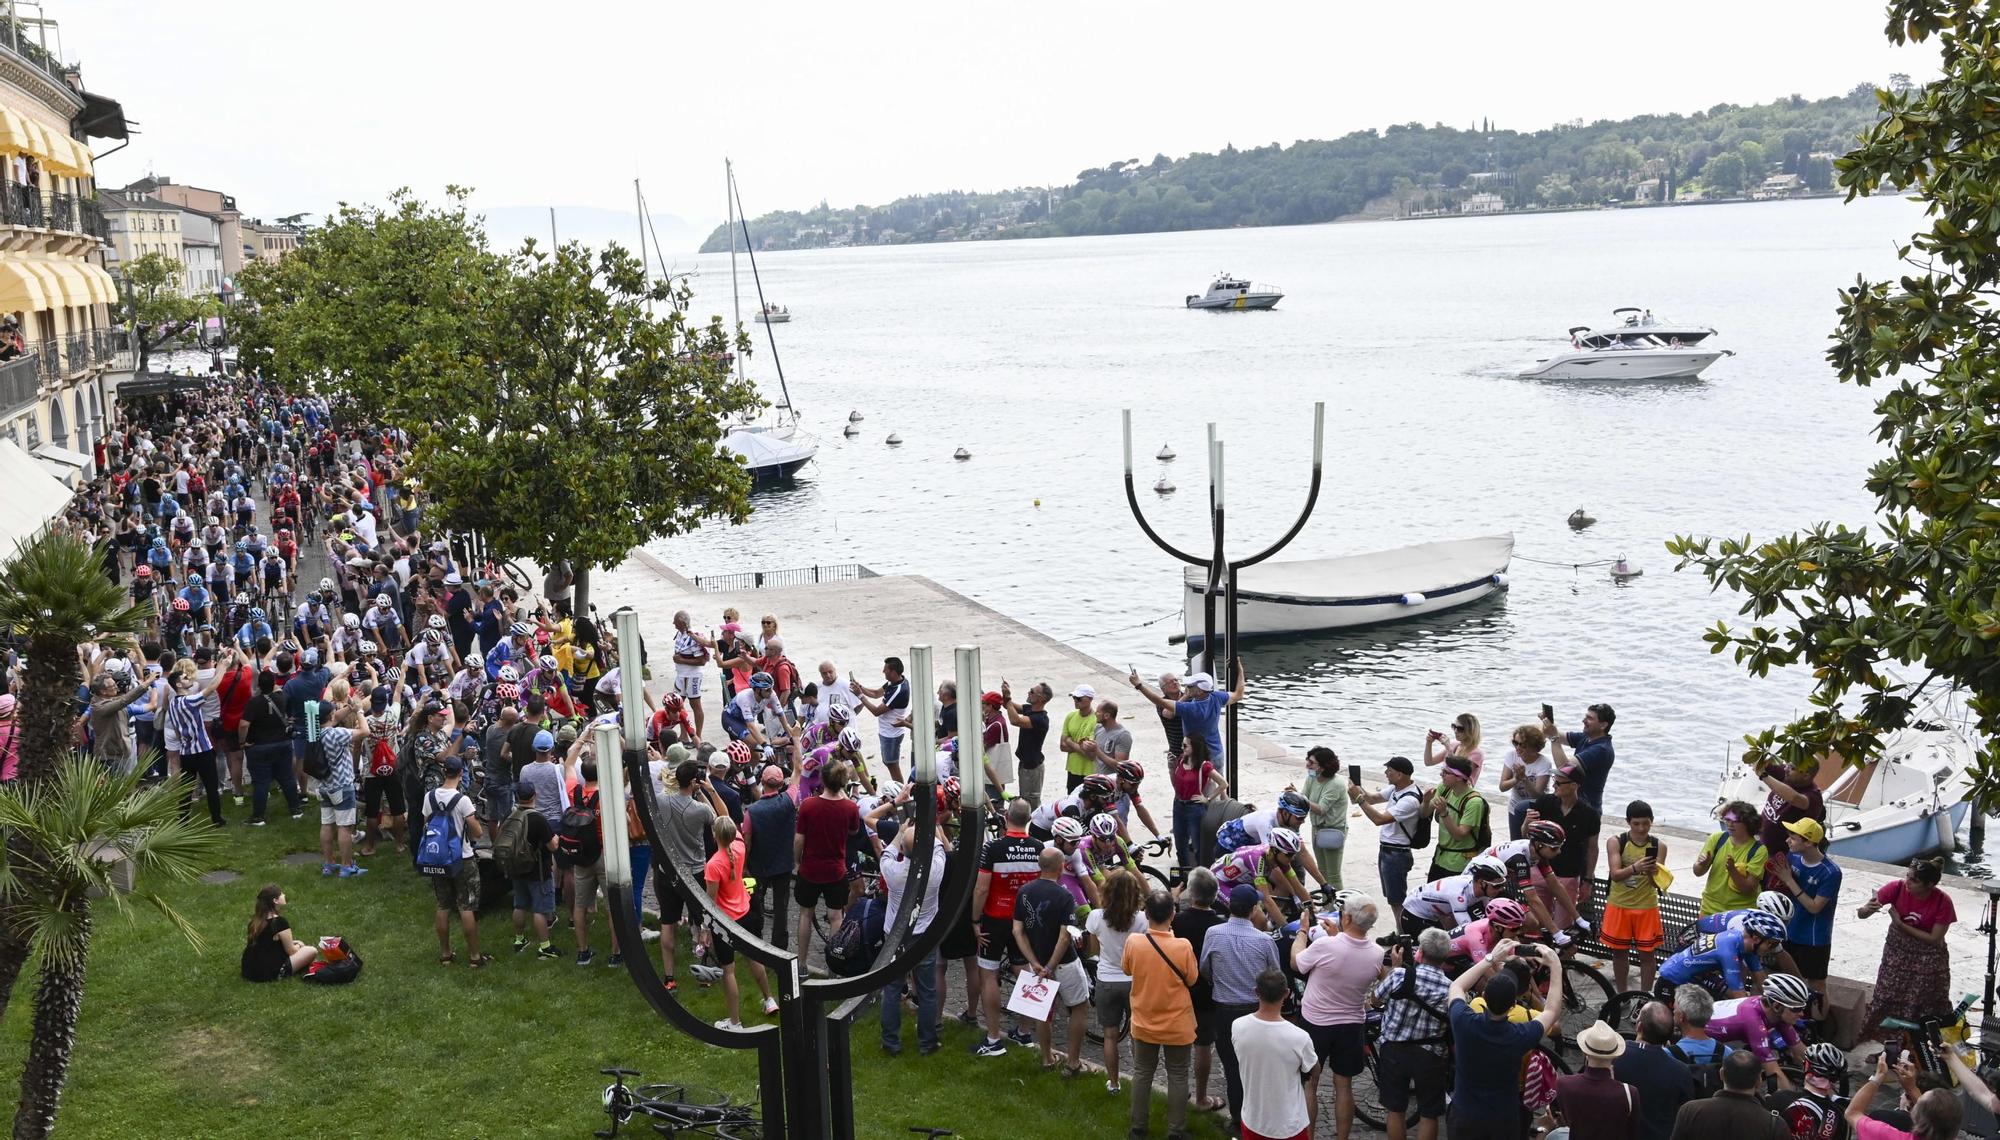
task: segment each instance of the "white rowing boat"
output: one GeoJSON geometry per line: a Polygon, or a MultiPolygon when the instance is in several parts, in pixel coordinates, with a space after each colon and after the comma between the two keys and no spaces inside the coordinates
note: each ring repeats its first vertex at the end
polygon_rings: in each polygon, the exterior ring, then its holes
{"type": "MultiPolygon", "coordinates": [[[[1432,614],[1468,604],[1505,589],[1514,540],[1511,533],[1467,539],[1443,541],[1348,556],[1260,564],[1241,571],[1237,587],[1237,627],[1239,636],[1299,633],[1369,625],[1432,614]]],[[[1184,628],[1190,646],[1203,641],[1202,626],[1207,580],[1205,569],[1189,566],[1184,573],[1184,628]]]]}

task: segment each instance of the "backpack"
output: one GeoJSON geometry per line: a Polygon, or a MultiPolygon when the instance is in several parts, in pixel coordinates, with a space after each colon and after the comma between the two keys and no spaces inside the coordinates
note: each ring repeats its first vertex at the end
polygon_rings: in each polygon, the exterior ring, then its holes
{"type": "Polygon", "coordinates": [[[455,823],[454,812],[456,805],[466,797],[454,790],[449,800],[439,801],[433,792],[429,798],[433,809],[427,817],[423,833],[415,853],[415,863],[418,873],[430,876],[454,875],[464,854],[464,842],[455,823]]]}
{"type": "Polygon", "coordinates": [[[331,766],[324,748],[319,718],[321,714],[321,703],[315,699],[303,703],[302,708],[306,737],[305,747],[301,763],[305,775],[317,781],[325,781],[331,775],[331,766]]]}
{"type": "Polygon", "coordinates": [[[829,971],[839,977],[856,977],[868,972],[884,941],[884,903],[881,898],[871,895],[848,907],[841,926],[825,944],[825,956],[829,971]]]}
{"type": "MultiPolygon", "coordinates": [[[[1475,851],[1483,851],[1490,849],[1493,845],[1493,835],[1491,827],[1492,805],[1481,797],[1483,806],[1480,821],[1475,834],[1475,851]]],[[[1479,794],[1474,791],[1473,795],[1479,794]]]]}
{"type": "Polygon", "coordinates": [[[308,967],[301,977],[303,981],[319,984],[345,984],[357,979],[363,967],[362,958],[351,942],[343,937],[337,936],[321,940],[321,958],[308,967]]]}
{"type": "Polygon", "coordinates": [[[540,873],[541,866],[540,855],[529,841],[526,817],[536,809],[525,807],[516,809],[500,824],[494,848],[494,855],[501,869],[509,878],[522,879],[533,878],[540,873]]]}
{"type": "Polygon", "coordinates": [[[1551,1056],[1545,1048],[1537,1047],[1529,1050],[1523,1060],[1521,1082],[1523,1107],[1537,1114],[1556,1100],[1558,1072],[1551,1056]]]}
{"type": "Polygon", "coordinates": [[[560,817],[558,828],[557,860],[565,867],[588,866],[595,864],[602,855],[602,844],[597,795],[586,798],[578,797],[560,817]]]}
{"type": "MultiPolygon", "coordinates": [[[[1667,1046],[1667,1052],[1681,1062],[1689,1067],[1693,1080],[1695,1099],[1705,1099],[1711,1097],[1722,1088],[1719,1062],[1697,1062],[1676,1042],[1667,1046]]],[[[1719,1048],[1714,1055],[1719,1059],[1725,1052],[1719,1048]]]]}
{"type": "MultiPolygon", "coordinates": [[[[1410,841],[1409,845],[1412,851],[1421,850],[1430,847],[1432,836],[1432,818],[1423,808],[1428,804],[1428,797],[1414,788],[1406,789],[1408,794],[1417,796],[1420,806],[1415,822],[1408,825],[1398,824],[1398,829],[1405,832],[1410,841]]],[[[1401,793],[1392,790],[1388,793],[1392,803],[1401,793]]]]}
{"type": "Polygon", "coordinates": [[[387,738],[378,736],[375,740],[370,759],[369,774],[374,777],[384,777],[393,776],[397,769],[397,751],[389,742],[387,738]]]}

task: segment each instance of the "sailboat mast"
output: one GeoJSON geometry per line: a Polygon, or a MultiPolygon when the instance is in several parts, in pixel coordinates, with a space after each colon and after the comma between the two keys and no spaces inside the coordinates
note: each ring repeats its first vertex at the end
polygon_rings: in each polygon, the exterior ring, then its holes
{"type": "MultiPolygon", "coordinates": [[[[732,162],[725,158],[726,188],[732,281],[732,299],[735,329],[741,331],[740,292],[738,283],[734,181],[732,162]]],[[[737,375],[740,384],[744,379],[743,353],[735,352],[737,375]]]]}
{"type": "MultiPolygon", "coordinates": [[[[650,294],[650,263],[647,252],[646,213],[642,190],[639,179],[635,178],[634,182],[635,192],[635,207],[636,219],[639,229],[639,245],[638,250],[642,264],[642,277],[647,293],[650,294]]],[[[647,304],[650,313],[650,299],[647,304]]]]}
{"type": "MultiPolygon", "coordinates": [[[[747,225],[747,219],[731,173],[730,181],[733,204],[737,222],[742,228],[745,252],[750,262],[760,311],[768,316],[771,310],[762,291],[761,282],[747,225]]],[[[772,361],[781,386],[782,408],[786,415],[796,419],[796,414],[791,402],[776,344],[774,325],[766,318],[765,325],[772,356],[772,361]]]]}

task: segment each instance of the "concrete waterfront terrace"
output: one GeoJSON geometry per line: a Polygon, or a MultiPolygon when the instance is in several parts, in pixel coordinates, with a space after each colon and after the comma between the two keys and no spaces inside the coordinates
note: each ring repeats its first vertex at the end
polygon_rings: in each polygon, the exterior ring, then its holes
{"type": "MultiPolygon", "coordinates": [[[[911,644],[931,644],[940,668],[933,682],[949,679],[950,648],[966,643],[981,646],[985,688],[996,688],[1004,676],[1021,695],[1032,682],[1047,681],[1057,694],[1050,706],[1052,730],[1045,792],[1063,787],[1052,734],[1070,707],[1065,695],[1078,684],[1089,684],[1120,708],[1120,722],[1134,735],[1134,756],[1148,766],[1149,805],[1164,828],[1170,820],[1170,792],[1160,774],[1165,737],[1153,708],[1129,687],[1125,672],[922,576],[892,575],[838,582],[724,592],[703,591],[648,551],[636,550],[622,567],[593,575],[592,600],[604,614],[627,604],[639,611],[649,650],[658,661],[672,639],[672,613],[687,608],[698,630],[719,626],[724,607],[737,607],[751,630],[764,612],[776,615],[787,650],[807,681],[815,678],[818,661],[831,659],[845,676],[850,670],[865,683],[879,684],[883,656],[906,656],[911,644]]],[[[1872,987],[1887,930],[1886,917],[1858,921],[1853,913],[1878,887],[1903,875],[1901,867],[1856,860],[1838,860],[1844,874],[1829,973],[1863,987],[1872,987]]],[[[1940,886],[1951,895],[1958,917],[1945,941],[1951,953],[1953,996],[1983,992],[1987,938],[1976,929],[1987,899],[1985,882],[1947,875],[1940,886]]],[[[1304,752],[1320,740],[1281,741],[1247,732],[1241,738],[1240,798],[1268,807],[1287,784],[1304,782],[1304,752]]],[[[1700,893],[1691,865],[1715,825],[1711,819],[1660,815],[1654,831],[1665,841],[1676,893],[1700,893]]],[[[1623,830],[1622,812],[1629,800],[1647,798],[1640,759],[1648,755],[1641,726],[1631,725],[1618,737],[1624,749],[1606,791],[1606,835],[1623,830]]],[[[1376,867],[1377,827],[1351,809],[1343,874],[1345,886],[1381,895],[1376,867]]],[[[1380,788],[1383,757],[1342,754],[1342,762],[1359,763],[1368,789],[1380,788]]],[[[709,690],[705,737],[720,744],[719,690],[709,690]]],[[[657,664],[649,688],[657,696],[671,689],[670,669],[657,664]]],[[[1175,662],[1164,658],[1138,666],[1148,684],[1175,662]]],[[[1491,781],[1485,789],[1505,837],[1503,802],[1491,781]]],[[[872,751],[873,719],[863,710],[857,720],[872,751]]],[[[1431,785],[1437,778],[1419,759],[1418,782],[1431,785]]],[[[1416,886],[1428,861],[1421,853],[1411,886],[1416,886]]],[[[1256,702],[1256,676],[1250,676],[1246,701],[1256,702]]]]}

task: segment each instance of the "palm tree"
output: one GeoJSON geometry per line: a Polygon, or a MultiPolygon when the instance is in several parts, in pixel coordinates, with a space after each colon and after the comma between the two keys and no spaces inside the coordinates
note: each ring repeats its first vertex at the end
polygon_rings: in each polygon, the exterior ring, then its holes
{"type": "Polygon", "coordinates": [[[17,926],[11,933],[30,948],[39,972],[30,1045],[22,1073],[13,1133],[16,1140],[42,1140],[53,1130],[81,1010],[92,927],[92,896],[108,897],[121,912],[132,905],[121,889],[127,871],[138,897],[155,908],[198,949],[204,940],[190,922],[149,889],[152,883],[185,883],[217,864],[223,848],[221,836],[205,822],[182,818],[179,787],[167,784],[142,789],[138,772],[113,777],[89,755],[70,753],[43,781],[0,786],[0,830],[24,842],[10,843],[0,867],[0,901],[17,926]]]}
{"type": "Polygon", "coordinates": [[[76,535],[50,530],[21,547],[0,570],[0,623],[26,642],[28,655],[19,695],[21,730],[19,780],[31,784],[46,776],[71,749],[71,727],[75,718],[74,695],[83,677],[76,647],[94,639],[114,648],[145,628],[151,612],[146,606],[132,604],[125,589],[105,575],[102,547],[76,535]]]}

